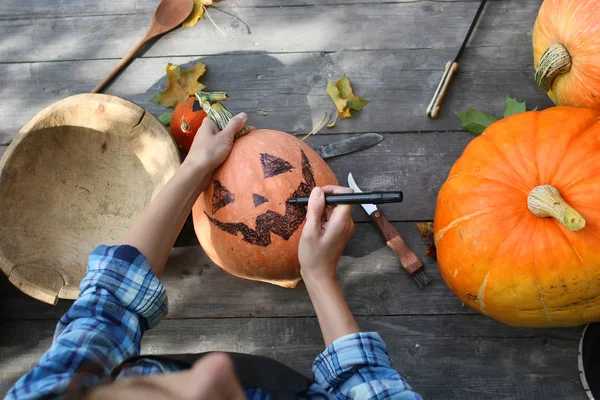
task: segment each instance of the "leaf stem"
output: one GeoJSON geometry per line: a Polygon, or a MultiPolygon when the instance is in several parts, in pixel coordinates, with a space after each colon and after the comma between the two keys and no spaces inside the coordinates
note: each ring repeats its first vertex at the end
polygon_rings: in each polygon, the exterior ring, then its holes
{"type": "Polygon", "coordinates": [[[322,129],[322,125],[327,117],[327,112],[325,112],[324,115],[318,124],[306,135],[300,140],[303,141],[310,136],[314,134],[315,134],[322,129]]]}
{"type": "Polygon", "coordinates": [[[228,39],[231,40],[233,40],[233,38],[225,33],[215,22],[210,15],[207,9],[203,4],[202,7],[204,11],[208,18],[217,30],[224,36],[228,39]]]}

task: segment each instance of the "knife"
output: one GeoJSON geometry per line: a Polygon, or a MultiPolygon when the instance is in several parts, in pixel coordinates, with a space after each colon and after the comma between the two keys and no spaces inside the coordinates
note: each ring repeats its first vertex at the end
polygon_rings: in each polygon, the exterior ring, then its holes
{"type": "Polygon", "coordinates": [[[313,149],[324,159],[331,158],[337,156],[342,155],[369,148],[381,142],[384,138],[382,135],[375,133],[366,133],[361,135],[319,146],[313,147],[313,149]]]}
{"type": "MultiPolygon", "coordinates": [[[[396,254],[400,260],[402,266],[409,276],[413,278],[418,287],[421,288],[425,285],[430,283],[431,279],[424,270],[424,265],[406,243],[399,232],[389,221],[377,207],[375,204],[360,204],[370,217],[386,240],[387,244],[396,254]]],[[[355,182],[351,173],[348,173],[348,186],[358,193],[362,193],[362,191],[355,182]]]]}
{"type": "Polygon", "coordinates": [[[426,114],[429,118],[434,119],[438,117],[441,107],[453,77],[458,72],[459,66],[459,61],[464,50],[484,8],[487,0],[481,0],[479,7],[472,21],[468,31],[453,61],[448,61],[445,67],[445,69],[431,101],[426,110],[426,114]]]}

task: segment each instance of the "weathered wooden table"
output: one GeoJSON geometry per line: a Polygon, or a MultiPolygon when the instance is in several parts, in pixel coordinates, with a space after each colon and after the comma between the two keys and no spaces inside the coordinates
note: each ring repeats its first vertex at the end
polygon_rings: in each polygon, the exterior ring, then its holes
{"type": "MultiPolygon", "coordinates": [[[[136,60],[105,92],[132,100],[158,115],[164,110],[148,100],[165,85],[164,63],[188,65],[201,59],[209,68],[204,80],[209,89],[229,91],[231,110],[248,112],[252,124],[289,132],[310,131],[326,111],[333,112],[333,104],[325,92],[326,82],[347,73],[359,95],[372,101],[363,111],[310,139],[311,144],[324,143],[362,132],[385,132],[385,141],[372,149],[330,160],[329,164],[342,183],[350,169],[364,189],[403,189],[405,203],[381,207],[421,257],[426,249],[413,222],[433,219],[436,195],[449,170],[473,135],[462,130],[454,112],[473,106],[501,116],[506,94],[544,108],[551,103],[533,82],[531,31],[541,0],[490,1],[461,61],[461,68],[438,121],[426,119],[425,110],[446,62],[454,57],[478,6],[478,1],[360,0],[224,0],[209,10],[214,19],[234,40],[226,39],[205,19],[196,27],[169,33],[136,60]]],[[[357,229],[340,262],[339,279],[362,329],[379,331],[387,342],[395,366],[426,399],[585,399],[577,371],[577,345],[581,329],[524,329],[505,326],[463,307],[446,287],[434,263],[427,260],[427,270],[435,282],[421,292],[399,267],[398,260],[359,207],[353,211],[357,229]]],[[[90,91],[122,55],[142,36],[159,0],[98,1],[94,0],[3,0],[0,4],[0,143],[8,143],[18,130],[42,108],[66,96],[90,91]]],[[[164,279],[170,302],[170,315],[143,339],[143,351],[149,353],[231,350],[268,355],[309,374],[312,359],[323,347],[316,319],[303,286],[293,290],[242,280],[225,274],[207,259],[198,245],[189,239],[173,251],[164,279]]],[[[0,393],[5,393],[16,379],[33,366],[50,344],[55,324],[71,303],[63,300],[55,307],[39,303],[16,291],[2,275],[0,279],[2,322],[0,328],[0,393]]]]}

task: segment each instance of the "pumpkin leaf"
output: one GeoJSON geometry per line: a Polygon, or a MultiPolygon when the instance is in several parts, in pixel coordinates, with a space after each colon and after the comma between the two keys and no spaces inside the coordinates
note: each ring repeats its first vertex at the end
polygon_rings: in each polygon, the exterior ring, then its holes
{"type": "Polygon", "coordinates": [[[464,113],[455,113],[460,118],[462,126],[470,132],[477,135],[481,134],[488,126],[497,121],[497,118],[491,115],[481,111],[470,108],[464,113]]]}
{"type": "Polygon", "coordinates": [[[430,258],[434,260],[437,260],[436,248],[434,238],[434,229],[433,222],[422,222],[420,223],[416,223],[417,228],[418,228],[421,235],[422,240],[428,247],[425,256],[430,258]]]}
{"type": "Polygon", "coordinates": [[[206,67],[204,63],[198,62],[195,66],[188,70],[184,70],[175,65],[169,64],[166,65],[166,70],[168,82],[168,87],[155,96],[150,100],[166,107],[173,107],[179,102],[188,98],[188,97],[205,88],[205,86],[197,80],[204,74],[206,67]]]}
{"type": "Polygon", "coordinates": [[[171,112],[165,112],[158,117],[159,120],[164,126],[169,127],[170,125],[173,113],[171,112]]]}
{"type": "Polygon", "coordinates": [[[343,118],[349,118],[352,116],[350,110],[361,111],[369,101],[358,97],[354,95],[350,82],[345,74],[334,84],[331,80],[328,83],[326,90],[336,106],[339,116],[343,118]]]}
{"type": "Polygon", "coordinates": [[[505,100],[505,104],[504,117],[505,118],[518,113],[527,111],[526,110],[526,102],[520,102],[515,99],[510,97],[511,96],[507,96],[505,100]]]}

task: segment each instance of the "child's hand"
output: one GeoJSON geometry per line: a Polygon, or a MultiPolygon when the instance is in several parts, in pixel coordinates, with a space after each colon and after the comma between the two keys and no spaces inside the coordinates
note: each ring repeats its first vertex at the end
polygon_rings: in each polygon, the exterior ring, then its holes
{"type": "Polygon", "coordinates": [[[247,115],[244,113],[240,113],[230,120],[224,129],[220,132],[214,122],[207,117],[204,120],[195,137],[192,145],[184,163],[205,169],[207,172],[211,173],[224,162],[233,147],[234,135],[242,129],[247,120],[247,115]]]}
{"type": "Polygon", "coordinates": [[[299,259],[301,266],[301,274],[306,284],[335,281],[337,264],[347,242],[354,231],[354,225],[350,215],[352,207],[351,205],[325,206],[325,194],[332,194],[353,193],[353,189],[337,186],[327,186],[322,188],[315,187],[311,193],[307,211],[306,221],[299,244],[299,259]]]}

